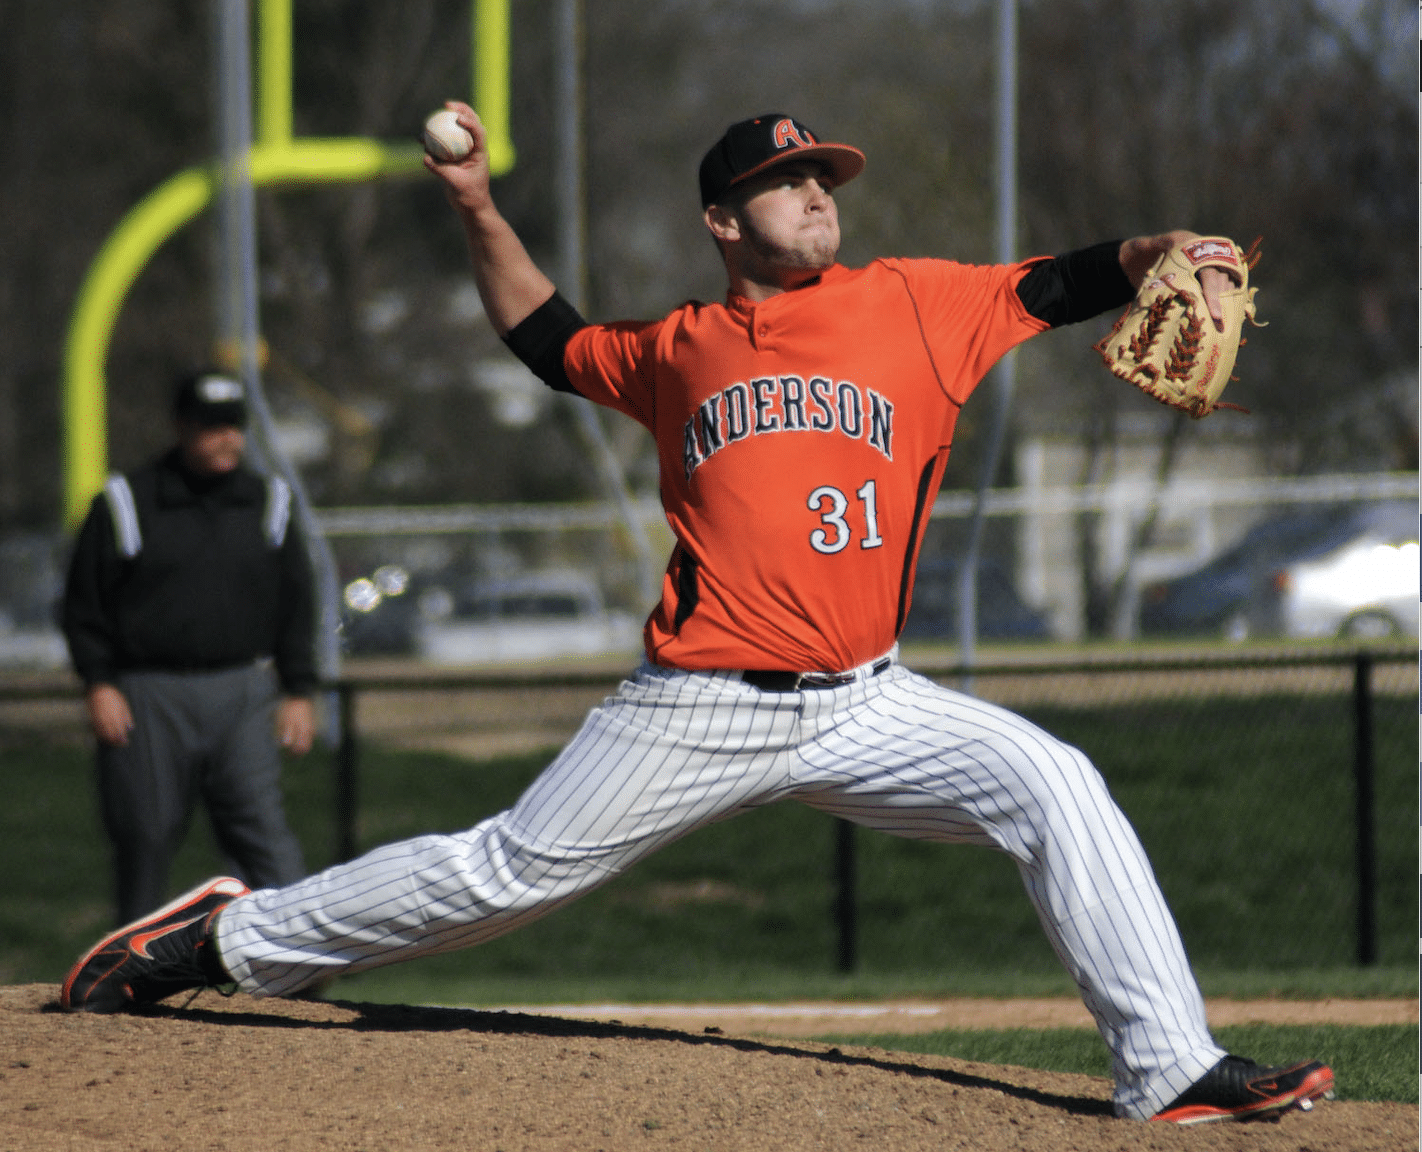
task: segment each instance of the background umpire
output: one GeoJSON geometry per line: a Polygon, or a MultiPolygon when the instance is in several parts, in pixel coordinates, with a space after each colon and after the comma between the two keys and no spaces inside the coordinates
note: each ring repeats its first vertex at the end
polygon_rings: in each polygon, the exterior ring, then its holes
{"type": "Polygon", "coordinates": [[[315,686],[313,583],[303,541],[290,515],[291,491],[280,478],[264,479],[242,464],[247,413],[243,385],[220,373],[200,373],[179,380],[174,404],[177,444],[132,474],[112,476],[92,505],[76,542],[65,591],[63,625],[73,663],[86,688],[86,712],[98,742],[98,777],[103,823],[113,845],[118,923],[126,923],[165,902],[170,866],[201,794],[219,845],[254,888],[286,884],[306,874],[300,844],[287,824],[280,794],[280,745],[299,755],[310,749],[315,726],[309,694],[315,686]]]}

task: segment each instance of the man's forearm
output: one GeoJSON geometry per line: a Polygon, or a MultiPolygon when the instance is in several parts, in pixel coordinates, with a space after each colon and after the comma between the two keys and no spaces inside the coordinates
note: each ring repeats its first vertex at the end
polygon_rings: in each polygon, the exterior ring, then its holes
{"type": "Polygon", "coordinates": [[[486,313],[495,331],[501,338],[551,297],[555,290],[554,284],[536,265],[511,227],[490,203],[480,210],[461,209],[460,214],[464,227],[477,288],[486,313]]]}

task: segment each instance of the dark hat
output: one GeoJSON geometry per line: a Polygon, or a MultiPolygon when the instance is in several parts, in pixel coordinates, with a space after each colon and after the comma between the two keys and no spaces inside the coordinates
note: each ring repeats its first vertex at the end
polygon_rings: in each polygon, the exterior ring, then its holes
{"type": "Polygon", "coordinates": [[[246,389],[240,381],[221,372],[209,371],[186,375],[179,380],[174,399],[174,414],[178,419],[205,426],[227,426],[244,427],[247,421],[246,389]]]}
{"type": "Polygon", "coordinates": [[[703,158],[698,172],[703,208],[718,201],[733,185],[775,164],[789,159],[811,158],[826,164],[837,186],[851,180],[863,170],[866,158],[859,149],[844,144],[823,143],[803,124],[784,114],[772,112],[733,124],[703,158]]]}

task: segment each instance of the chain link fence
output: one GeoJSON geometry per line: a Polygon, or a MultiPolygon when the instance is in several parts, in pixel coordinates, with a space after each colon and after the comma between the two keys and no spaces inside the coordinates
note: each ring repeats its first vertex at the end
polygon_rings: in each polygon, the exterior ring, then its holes
{"type": "Polygon", "coordinates": [[[1416,923],[1417,736],[1412,718],[1418,703],[1416,651],[1279,651],[1250,654],[1176,655],[1036,667],[1029,672],[974,670],[974,690],[1024,714],[1090,755],[1141,835],[1197,964],[1209,967],[1301,967],[1410,962],[1416,923]]]}
{"type": "MultiPolygon", "coordinates": [[[[1092,757],[1142,838],[1197,968],[1235,971],[1411,965],[1416,934],[1418,778],[1418,661],[1410,647],[1280,648],[1268,651],[1114,652],[1085,660],[1038,648],[964,669],[944,650],[906,648],[904,662],[940,681],[1014,708],[1092,757]]],[[[760,932],[782,933],[791,920],[819,941],[818,963],[843,971],[898,971],[910,956],[939,969],[1056,970],[1011,862],[995,853],[925,844],[812,821],[791,804],[746,819],[761,823],[719,867],[731,877],[758,867],[747,855],[770,850],[782,812],[796,840],[797,866],[814,874],[791,896],[767,888],[764,905],[735,929],[739,949],[756,955],[760,932]],[[823,907],[819,930],[801,907],[774,912],[779,900],[823,907]]],[[[327,813],[328,847],[313,852],[312,864],[353,856],[386,835],[382,800],[406,786],[381,774],[417,763],[390,752],[447,753],[469,766],[448,775],[462,809],[487,803],[479,765],[520,754],[530,774],[565,741],[629,666],[607,659],[546,670],[449,671],[377,665],[350,672],[333,687],[340,738],[326,756],[330,781],[306,800],[327,813]]],[[[38,732],[71,744],[86,740],[76,684],[50,675],[0,678],[0,733],[38,732]]],[[[705,857],[718,852],[691,837],[687,846],[705,857]]],[[[707,911],[693,902],[676,915],[703,918],[707,911]]],[[[318,758],[302,774],[324,770],[318,758]]],[[[815,963],[813,947],[798,963],[815,963]]]]}

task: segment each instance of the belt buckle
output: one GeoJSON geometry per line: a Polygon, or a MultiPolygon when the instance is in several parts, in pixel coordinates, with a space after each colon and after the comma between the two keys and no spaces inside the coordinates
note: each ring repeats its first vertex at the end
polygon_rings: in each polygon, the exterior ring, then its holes
{"type": "Polygon", "coordinates": [[[805,687],[815,689],[841,686],[853,682],[856,678],[854,672],[834,673],[808,672],[800,675],[796,687],[800,688],[805,687]]]}

